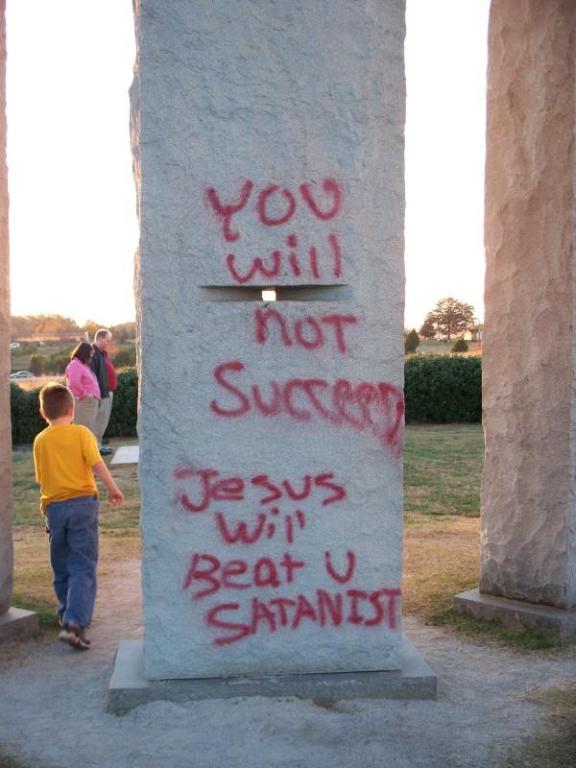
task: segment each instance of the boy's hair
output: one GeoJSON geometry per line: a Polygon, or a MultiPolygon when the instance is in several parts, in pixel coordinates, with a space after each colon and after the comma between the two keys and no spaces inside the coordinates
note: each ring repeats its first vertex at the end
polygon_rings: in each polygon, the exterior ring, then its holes
{"type": "Polygon", "coordinates": [[[94,337],[94,341],[95,343],[100,339],[106,337],[107,337],[112,334],[111,333],[108,329],[106,329],[100,328],[102,329],[97,330],[94,337]]]}
{"type": "Polygon", "coordinates": [[[72,393],[65,385],[54,382],[50,382],[41,389],[39,396],[40,402],[40,406],[47,419],[53,420],[61,417],[67,415],[74,406],[74,399],[72,393]]]}

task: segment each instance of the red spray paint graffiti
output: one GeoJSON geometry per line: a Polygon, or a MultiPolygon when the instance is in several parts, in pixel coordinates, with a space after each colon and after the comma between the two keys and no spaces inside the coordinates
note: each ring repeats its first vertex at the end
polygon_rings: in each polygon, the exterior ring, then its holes
{"type": "Polygon", "coordinates": [[[236,476],[220,478],[218,470],[195,468],[190,465],[180,465],[173,473],[178,485],[175,495],[175,502],[186,513],[195,515],[208,511],[212,505],[219,507],[214,513],[215,530],[222,544],[249,546],[265,540],[281,540],[290,545],[294,543],[296,536],[306,529],[307,517],[302,509],[294,508],[288,513],[282,512],[276,502],[290,505],[307,501],[326,507],[347,499],[344,485],[335,481],[335,473],[327,472],[304,476],[298,481],[286,479],[273,482],[267,474],[256,474],[247,478],[236,476]],[[235,510],[231,516],[222,511],[222,502],[242,503],[243,510],[250,505],[255,505],[259,511],[248,518],[239,518],[235,510]]]}
{"type": "MultiPolygon", "coordinates": [[[[287,273],[295,277],[299,277],[305,274],[311,281],[340,279],[343,275],[342,252],[339,240],[335,234],[331,233],[326,236],[326,245],[321,251],[315,246],[310,246],[305,256],[299,255],[293,250],[288,253],[284,253],[278,249],[272,251],[267,259],[260,257],[254,257],[242,273],[237,264],[237,256],[233,253],[229,253],[226,258],[226,265],[229,273],[233,280],[240,285],[264,283],[269,284],[275,281],[278,277],[287,273]]],[[[294,235],[292,241],[289,237],[290,242],[297,241],[294,235]]]]}
{"type": "Polygon", "coordinates": [[[346,499],[346,491],[342,483],[335,481],[335,474],[331,472],[322,472],[315,475],[305,475],[296,481],[286,478],[279,480],[270,478],[268,474],[255,474],[245,478],[238,476],[220,477],[220,471],[213,469],[197,468],[190,464],[181,464],[173,472],[175,480],[188,482],[186,490],[180,489],[177,493],[177,500],[185,511],[192,513],[201,513],[208,509],[213,502],[241,502],[247,499],[259,505],[269,505],[283,500],[300,502],[311,498],[323,506],[327,506],[346,499]]]}
{"type": "Polygon", "coordinates": [[[232,644],[265,631],[273,633],[279,629],[298,630],[304,622],[312,623],[321,628],[336,628],[346,624],[358,625],[366,628],[383,627],[393,630],[397,628],[400,590],[384,588],[370,591],[350,588],[343,592],[332,592],[318,588],[313,595],[298,594],[294,597],[275,597],[265,601],[255,596],[246,608],[237,602],[219,603],[205,612],[204,619],[208,627],[217,632],[212,641],[215,646],[222,646],[232,644]]]}
{"type": "Polygon", "coordinates": [[[286,551],[278,563],[271,557],[260,556],[253,565],[242,559],[235,559],[222,563],[219,558],[207,553],[194,553],[191,558],[191,562],[183,583],[183,589],[188,589],[198,583],[204,586],[200,590],[192,593],[193,599],[197,600],[216,593],[222,589],[248,589],[252,587],[263,588],[277,588],[284,584],[290,584],[294,581],[296,571],[305,567],[305,562],[294,558],[290,553],[286,551]],[[241,577],[244,579],[239,582],[234,579],[241,577]]]}
{"type": "MultiPolygon", "coordinates": [[[[300,254],[298,250],[298,236],[292,232],[285,236],[285,244],[288,250],[274,249],[268,254],[239,259],[236,253],[228,253],[225,260],[226,268],[233,281],[239,285],[254,284],[268,284],[287,274],[293,277],[307,277],[310,281],[339,280],[342,276],[343,268],[342,249],[337,234],[333,232],[324,233],[321,249],[317,244],[308,244],[300,254]]],[[[255,209],[257,225],[266,228],[276,228],[293,223],[300,214],[314,221],[327,222],[340,216],[343,199],[342,187],[335,179],[325,178],[320,184],[302,183],[294,190],[272,183],[255,194],[255,209]]],[[[241,239],[241,224],[248,216],[255,186],[254,181],[246,180],[234,195],[219,192],[215,187],[206,187],[205,198],[210,209],[220,225],[225,243],[234,243],[241,239]]]]}
{"type": "MultiPolygon", "coordinates": [[[[217,555],[207,550],[191,553],[181,587],[201,609],[215,646],[227,646],[258,634],[297,630],[309,626],[334,629],[348,625],[396,630],[399,620],[400,589],[382,586],[376,576],[369,589],[361,582],[360,558],[352,548],[339,551],[307,548],[305,558],[289,550],[299,537],[308,537],[319,515],[334,514],[337,520],[339,505],[348,499],[345,484],[332,472],[309,472],[297,478],[273,477],[263,472],[246,475],[223,473],[216,469],[183,464],[174,470],[176,506],[192,520],[205,515],[220,546],[217,555]],[[314,562],[314,578],[306,577],[306,571],[314,562]]],[[[291,187],[276,184],[258,185],[246,179],[233,192],[208,187],[204,199],[218,222],[224,243],[235,243],[256,226],[278,231],[282,240],[278,247],[258,255],[227,253],[223,265],[234,285],[270,285],[289,276],[300,282],[334,282],[343,277],[343,248],[335,228],[343,206],[343,186],[330,177],[317,184],[307,182],[291,187]],[[299,223],[308,234],[311,220],[322,226],[316,242],[300,243],[299,223]]],[[[253,381],[248,367],[238,359],[221,362],[213,371],[216,394],[209,407],[216,418],[235,419],[261,417],[330,425],[370,433],[398,459],[401,451],[404,407],[402,392],[386,381],[353,381],[345,378],[301,377],[273,378],[265,384],[253,381]]],[[[254,343],[313,353],[324,348],[339,355],[350,355],[359,323],[357,315],[338,312],[308,314],[292,318],[279,308],[256,308],[252,314],[254,343]]]]}
{"type": "MultiPolygon", "coordinates": [[[[344,624],[353,624],[368,627],[384,626],[391,630],[397,629],[400,589],[363,590],[349,586],[344,592],[331,592],[322,588],[316,589],[313,597],[300,594],[291,597],[275,595],[268,599],[253,597],[248,604],[233,602],[218,603],[207,610],[204,615],[205,622],[212,629],[224,633],[214,635],[212,642],[218,646],[231,644],[266,630],[272,633],[280,629],[298,630],[304,621],[311,622],[321,627],[338,627],[344,624]]],[[[259,557],[253,565],[244,559],[235,559],[223,562],[213,555],[206,553],[193,553],[182,586],[182,590],[190,590],[194,601],[202,600],[223,590],[247,590],[253,587],[275,590],[294,583],[306,563],[286,552],[279,561],[267,556],[259,557]]],[[[355,575],[356,555],[350,551],[346,553],[346,569],[344,573],[336,572],[332,553],[328,550],[324,553],[326,573],[340,585],[348,584],[355,575]]]]}
{"type": "Polygon", "coordinates": [[[402,391],[387,382],[364,382],[354,383],[344,379],[333,381],[317,378],[302,379],[296,378],[283,381],[270,380],[267,394],[259,384],[246,384],[241,376],[247,369],[241,361],[230,361],[219,364],[214,371],[214,379],[227,396],[225,402],[215,399],[210,404],[210,408],[216,415],[226,418],[241,418],[252,412],[269,417],[283,416],[299,422],[324,421],[334,425],[350,427],[355,430],[372,432],[382,445],[391,447],[394,456],[399,457],[402,449],[404,404],[402,391]]]}
{"type": "MultiPolygon", "coordinates": [[[[259,223],[266,227],[276,227],[289,223],[298,211],[297,194],[286,188],[272,183],[257,194],[256,209],[259,223]]],[[[298,188],[305,209],[320,221],[329,221],[339,216],[342,207],[343,193],[341,185],[334,179],[326,178],[321,183],[322,194],[318,196],[312,183],[303,183],[298,188]],[[319,198],[327,198],[328,204],[324,199],[320,202],[319,198]]],[[[223,196],[213,187],[206,188],[205,193],[206,199],[216,218],[221,223],[223,237],[228,242],[236,242],[240,237],[240,232],[232,227],[234,217],[246,208],[255,186],[251,180],[245,180],[233,202],[223,202],[223,196]]]]}
{"type": "Polygon", "coordinates": [[[333,346],[342,354],[346,354],[348,350],[346,340],[345,332],[351,326],[355,326],[358,321],[356,316],[349,314],[332,313],[318,316],[307,316],[299,318],[292,322],[279,310],[268,308],[264,309],[258,308],[254,312],[255,335],[256,343],[263,345],[270,340],[271,343],[279,337],[284,347],[291,347],[295,345],[308,350],[318,349],[328,345],[333,346]]]}

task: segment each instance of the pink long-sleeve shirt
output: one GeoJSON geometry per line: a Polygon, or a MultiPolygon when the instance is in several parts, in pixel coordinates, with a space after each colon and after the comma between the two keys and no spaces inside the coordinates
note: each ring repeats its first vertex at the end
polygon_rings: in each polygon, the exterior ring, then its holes
{"type": "Polygon", "coordinates": [[[90,396],[100,399],[100,390],[96,376],[88,365],[84,364],[77,358],[73,358],[66,369],[66,381],[75,398],[79,400],[84,398],[90,396]]]}

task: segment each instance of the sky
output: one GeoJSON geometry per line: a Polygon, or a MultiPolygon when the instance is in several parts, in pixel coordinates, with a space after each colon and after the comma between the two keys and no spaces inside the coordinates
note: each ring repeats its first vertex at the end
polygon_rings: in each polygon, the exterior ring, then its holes
{"type": "MultiPolygon", "coordinates": [[[[134,319],[133,266],[138,237],[129,137],[129,90],[135,51],[131,0],[7,0],[7,95],[10,214],[11,311],[13,315],[58,313],[82,322],[90,320],[109,326],[134,319]]],[[[439,300],[449,295],[473,305],[478,320],[483,319],[483,200],[486,45],[489,0],[408,0],[406,51],[407,100],[406,147],[406,328],[419,327],[439,300]]]]}

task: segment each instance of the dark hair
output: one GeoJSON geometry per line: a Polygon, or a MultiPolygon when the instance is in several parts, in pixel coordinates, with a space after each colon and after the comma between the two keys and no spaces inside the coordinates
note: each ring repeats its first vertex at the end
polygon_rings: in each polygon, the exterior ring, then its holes
{"type": "Polygon", "coordinates": [[[72,394],[68,388],[62,384],[54,382],[50,382],[41,389],[39,394],[40,406],[43,411],[46,418],[51,420],[59,418],[68,414],[74,405],[74,399],[72,394]]]}
{"type": "Polygon", "coordinates": [[[80,342],[71,354],[71,359],[75,358],[79,359],[82,363],[88,364],[93,354],[92,347],[90,343],[86,342],[80,342]]]}

